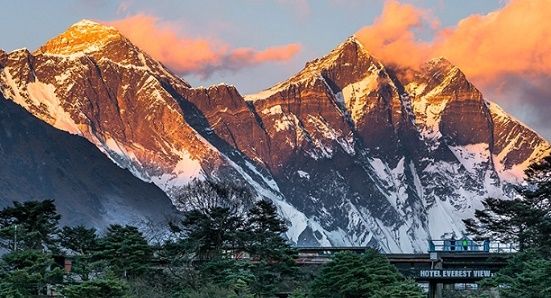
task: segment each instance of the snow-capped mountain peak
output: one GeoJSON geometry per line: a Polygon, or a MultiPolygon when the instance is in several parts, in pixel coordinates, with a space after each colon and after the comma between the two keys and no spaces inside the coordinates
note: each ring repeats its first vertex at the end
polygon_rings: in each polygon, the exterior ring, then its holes
{"type": "Polygon", "coordinates": [[[105,26],[93,20],[87,19],[81,19],[81,20],[77,22],[70,26],[71,27],[98,27],[105,26]]]}
{"type": "Polygon", "coordinates": [[[344,74],[350,73],[363,75],[366,71],[370,71],[374,68],[382,68],[382,64],[372,57],[355,36],[351,36],[324,57],[315,59],[306,63],[304,68],[299,72],[287,80],[279,83],[270,88],[255,94],[246,95],[245,99],[251,101],[268,98],[268,97],[290,87],[305,84],[313,85],[316,80],[320,79],[327,73],[337,69],[344,74]]]}
{"type": "Polygon", "coordinates": [[[460,234],[464,229],[461,219],[472,215],[482,199],[491,195],[510,195],[510,176],[521,175],[522,169],[551,150],[546,141],[484,100],[482,95],[458,68],[443,58],[431,60],[419,69],[408,69],[393,65],[386,65],[371,55],[354,36],[349,38],[325,56],[308,62],[302,70],[288,79],[260,93],[243,98],[235,87],[222,84],[207,88],[192,88],[134,45],[114,28],[83,20],[48,42],[36,52],[20,51],[0,55],[0,87],[3,95],[54,127],[84,136],[120,166],[129,170],[140,179],[155,183],[174,199],[191,178],[238,181],[249,187],[257,195],[274,201],[290,226],[288,237],[299,245],[373,245],[387,251],[419,251],[426,248],[425,241],[452,232],[460,234]]]}
{"type": "Polygon", "coordinates": [[[110,43],[126,39],[119,32],[118,30],[113,27],[105,25],[92,21],[84,19],[72,25],[63,33],[50,40],[37,51],[37,53],[64,55],[72,55],[80,53],[88,54],[102,50],[106,46],[110,43]]]}

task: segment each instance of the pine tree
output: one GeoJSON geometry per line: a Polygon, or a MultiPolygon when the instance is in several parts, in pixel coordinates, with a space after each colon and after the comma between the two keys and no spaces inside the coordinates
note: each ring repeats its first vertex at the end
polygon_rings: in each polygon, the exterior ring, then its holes
{"type": "Polygon", "coordinates": [[[526,179],[524,184],[516,188],[520,196],[513,199],[503,199],[489,198],[483,201],[484,209],[475,211],[475,219],[464,220],[468,232],[480,237],[487,237],[504,242],[518,243],[521,252],[530,248],[538,249],[541,253],[551,256],[551,209],[551,156],[548,156],[538,163],[530,166],[526,171],[526,179]]]}
{"type": "Polygon", "coordinates": [[[167,277],[174,286],[184,291],[197,291],[208,283],[210,279],[218,279],[219,272],[214,276],[206,278],[210,262],[218,263],[228,257],[229,248],[237,246],[237,240],[236,236],[242,228],[243,220],[239,212],[239,202],[247,200],[250,193],[243,188],[236,190],[230,184],[222,184],[207,180],[194,180],[186,186],[175,200],[175,204],[183,213],[180,219],[169,222],[169,226],[174,236],[164,243],[159,253],[160,258],[167,264],[167,277]],[[208,268],[202,271],[201,268],[208,268]]]}
{"type": "Polygon", "coordinates": [[[99,297],[106,298],[111,298],[126,297],[128,286],[123,282],[115,278],[109,277],[104,278],[100,278],[76,284],[66,286],[63,290],[64,295],[69,298],[95,298],[99,297]]]}
{"type": "Polygon", "coordinates": [[[9,250],[14,250],[35,249],[40,250],[44,249],[55,250],[57,246],[58,223],[61,216],[58,214],[53,200],[42,201],[14,202],[12,207],[7,207],[0,211],[0,246],[9,250]]]}
{"type": "Polygon", "coordinates": [[[295,260],[297,253],[282,236],[287,230],[285,223],[278,214],[276,206],[272,202],[265,200],[260,200],[247,212],[247,220],[243,234],[244,238],[245,248],[254,262],[252,268],[256,280],[251,284],[254,293],[265,296],[272,295],[280,283],[297,273],[297,267],[295,260]]]}
{"type": "Polygon", "coordinates": [[[219,183],[208,180],[202,181],[195,180],[183,189],[176,201],[178,206],[183,209],[184,213],[181,220],[170,224],[172,231],[184,238],[185,245],[196,253],[197,257],[204,260],[221,257],[225,251],[230,251],[240,246],[239,235],[243,229],[244,220],[241,209],[253,198],[250,191],[243,186],[224,183],[219,183]]]}
{"type": "Polygon", "coordinates": [[[222,207],[211,207],[213,208],[202,210],[194,210],[185,212],[182,220],[178,229],[186,235],[187,246],[193,249],[199,259],[206,260],[220,257],[233,248],[238,247],[238,235],[242,228],[244,220],[239,214],[228,208],[222,207]]]}
{"type": "Polygon", "coordinates": [[[61,248],[64,248],[66,253],[73,255],[72,266],[72,273],[78,276],[81,280],[88,281],[90,276],[95,270],[98,264],[95,264],[93,260],[93,253],[98,247],[98,238],[96,234],[96,229],[92,228],[89,229],[83,226],[68,227],[66,226],[61,231],[59,236],[61,248]]]}
{"type": "Polygon", "coordinates": [[[61,283],[63,279],[63,271],[53,260],[52,255],[35,250],[19,250],[7,254],[2,257],[0,273],[0,297],[30,297],[46,293],[46,286],[49,284],[55,285],[61,283]]]}
{"type": "Polygon", "coordinates": [[[150,267],[153,254],[151,248],[140,231],[135,227],[131,226],[112,225],[108,227],[106,235],[101,239],[97,250],[95,254],[95,259],[106,262],[112,272],[118,277],[129,278],[138,277],[147,272],[150,267]]]}
{"type": "Polygon", "coordinates": [[[255,258],[263,260],[277,260],[281,257],[284,257],[282,248],[290,248],[282,236],[288,230],[284,222],[277,213],[277,209],[272,202],[265,200],[260,200],[247,213],[246,231],[248,232],[248,239],[247,251],[255,258]]]}
{"type": "Polygon", "coordinates": [[[363,255],[346,252],[337,254],[334,259],[323,267],[320,274],[314,281],[311,288],[311,295],[314,297],[359,297],[413,297],[424,297],[421,289],[408,280],[401,276],[397,269],[383,256],[374,250],[370,250],[363,255]]]}
{"type": "Polygon", "coordinates": [[[97,248],[98,242],[98,238],[96,234],[96,228],[91,228],[89,229],[81,225],[73,227],[65,226],[61,231],[59,236],[60,238],[60,244],[63,248],[71,250],[82,255],[91,253],[95,249],[97,248]]]}
{"type": "Polygon", "coordinates": [[[492,287],[498,289],[501,297],[508,298],[525,297],[530,298],[551,297],[551,260],[543,257],[537,252],[529,250],[524,252],[516,254],[509,260],[507,265],[494,276],[481,282],[481,285],[486,288],[492,287]]]}

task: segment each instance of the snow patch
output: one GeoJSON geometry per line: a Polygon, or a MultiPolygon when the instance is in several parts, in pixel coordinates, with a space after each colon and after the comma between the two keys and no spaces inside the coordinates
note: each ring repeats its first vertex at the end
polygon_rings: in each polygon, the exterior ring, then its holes
{"type": "Polygon", "coordinates": [[[201,165],[199,161],[194,159],[185,151],[181,151],[179,155],[180,155],[180,159],[173,169],[171,174],[164,174],[159,177],[155,177],[152,179],[157,185],[160,184],[164,185],[166,189],[181,187],[186,185],[194,178],[201,176],[202,170],[201,165]]]}
{"type": "Polygon", "coordinates": [[[31,106],[43,111],[46,115],[45,121],[49,123],[53,126],[61,130],[74,134],[82,134],[78,126],[74,121],[69,113],[65,111],[61,104],[60,100],[55,93],[56,89],[54,85],[50,84],[46,84],[39,81],[35,81],[27,84],[27,92],[30,103],[26,101],[20,102],[16,102],[28,110],[32,110],[31,106]]]}
{"type": "Polygon", "coordinates": [[[297,171],[297,172],[299,176],[299,177],[304,178],[309,180],[310,178],[310,174],[304,171],[300,170],[297,171]]]}
{"type": "Polygon", "coordinates": [[[485,167],[487,167],[490,161],[490,153],[488,144],[484,143],[480,143],[478,144],[471,144],[463,146],[448,146],[458,160],[464,167],[469,173],[474,174],[479,173],[480,170],[484,170],[485,167]]]}
{"type": "Polygon", "coordinates": [[[358,122],[363,117],[367,111],[366,107],[367,103],[366,97],[374,90],[376,90],[378,85],[378,68],[373,65],[370,68],[371,73],[359,81],[346,86],[335,96],[338,102],[342,101],[351,117],[354,122],[358,122]]]}
{"type": "Polygon", "coordinates": [[[268,115],[272,115],[283,114],[283,113],[282,109],[280,105],[274,105],[273,107],[267,108],[262,111],[262,113],[268,115]]]}

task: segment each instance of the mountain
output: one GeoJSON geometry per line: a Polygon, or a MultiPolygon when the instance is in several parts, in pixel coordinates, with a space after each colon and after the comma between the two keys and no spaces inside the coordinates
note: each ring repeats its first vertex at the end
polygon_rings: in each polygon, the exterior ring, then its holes
{"type": "Polygon", "coordinates": [[[21,107],[5,99],[0,95],[0,168],[0,206],[5,207],[16,201],[55,199],[58,210],[62,215],[61,224],[66,225],[76,225],[81,224],[102,229],[111,223],[161,226],[170,216],[175,214],[175,210],[166,194],[154,185],[144,182],[114,164],[94,146],[84,139],[56,129],[37,119],[21,107]]]}
{"type": "Polygon", "coordinates": [[[461,219],[472,216],[486,196],[513,196],[511,186],[522,179],[522,171],[530,163],[551,152],[551,147],[547,141],[488,101],[458,68],[443,58],[431,60],[418,69],[386,65],[373,56],[352,36],[324,57],[308,62],[301,71],[287,80],[259,93],[242,97],[235,87],[223,84],[204,88],[194,88],[135,46],[114,28],[85,20],[75,24],[34,52],[23,50],[0,54],[0,87],[5,97],[12,100],[40,119],[59,129],[86,138],[118,165],[146,182],[153,182],[174,199],[191,178],[225,180],[248,185],[258,198],[267,198],[275,202],[290,227],[287,237],[298,245],[372,245],[387,251],[404,252],[425,250],[427,238],[439,238],[448,233],[461,234],[464,228],[461,219]]]}

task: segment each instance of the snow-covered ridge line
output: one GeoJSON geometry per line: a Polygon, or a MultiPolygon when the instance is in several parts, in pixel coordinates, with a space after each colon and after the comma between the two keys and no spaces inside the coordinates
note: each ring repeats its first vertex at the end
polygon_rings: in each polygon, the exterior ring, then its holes
{"type": "MultiPolygon", "coordinates": [[[[492,136],[456,141],[454,133],[443,136],[437,132],[429,138],[419,138],[424,128],[416,120],[433,125],[437,131],[441,123],[427,123],[441,116],[443,109],[452,108],[452,114],[465,116],[459,121],[470,124],[478,110],[463,114],[463,105],[450,105],[454,85],[471,87],[457,68],[440,59],[432,61],[435,72],[418,79],[390,78],[389,68],[371,56],[355,38],[350,38],[324,57],[307,63],[304,69],[289,79],[244,102],[231,89],[228,93],[223,88],[236,88],[223,83],[207,87],[188,88],[166,73],[166,69],[126,40],[116,44],[116,55],[109,47],[85,56],[91,59],[59,59],[56,53],[48,53],[29,64],[23,54],[10,57],[7,67],[0,72],[0,84],[4,93],[37,117],[61,129],[79,131],[115,162],[143,180],[153,182],[174,197],[192,178],[239,181],[252,189],[257,197],[273,200],[290,227],[288,237],[298,245],[353,245],[374,246],[386,251],[401,252],[424,251],[426,239],[443,237],[451,232],[459,236],[464,230],[461,219],[471,216],[482,198],[500,194],[504,181],[499,174],[500,159],[490,154],[492,136]],[[399,84],[405,85],[407,93],[398,94],[399,84]],[[292,98],[280,98],[276,93],[288,94],[292,98]],[[66,121],[75,117],[76,127],[66,121]]],[[[517,145],[518,140],[508,136],[504,146],[515,161],[516,148],[536,155],[540,140],[535,137],[517,145]]],[[[475,131],[473,126],[462,126],[450,121],[465,131],[475,131]]],[[[473,92],[474,100],[479,103],[478,93],[473,92]]],[[[500,115],[507,121],[513,121],[506,115],[500,115]]]]}
{"type": "Polygon", "coordinates": [[[355,36],[351,36],[325,56],[321,58],[314,59],[306,63],[306,67],[302,70],[292,76],[288,80],[277,83],[273,86],[257,93],[244,95],[244,98],[248,101],[253,101],[265,99],[275,94],[288,88],[293,85],[298,85],[307,81],[315,80],[321,76],[321,71],[332,63],[334,63],[343,47],[350,43],[356,44],[366,55],[370,56],[370,54],[356,38],[355,36]]]}
{"type": "MultiPolygon", "coordinates": [[[[492,112],[499,117],[503,119],[508,119],[506,120],[512,121],[518,124],[536,135],[540,138],[545,140],[545,138],[540,134],[536,131],[531,128],[523,122],[517,118],[503,110],[498,104],[494,102],[486,101],[486,103],[489,107],[491,112],[492,112]]],[[[551,146],[551,144],[548,145],[551,146]]]]}

